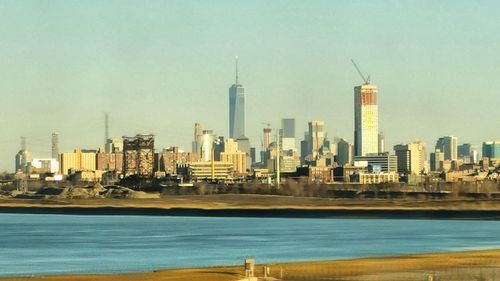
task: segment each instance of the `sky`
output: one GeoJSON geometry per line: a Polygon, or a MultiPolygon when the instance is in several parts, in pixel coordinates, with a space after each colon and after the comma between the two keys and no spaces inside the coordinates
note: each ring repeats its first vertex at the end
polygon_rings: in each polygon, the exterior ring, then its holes
{"type": "Polygon", "coordinates": [[[302,138],[309,120],[324,120],[329,137],[343,137],[353,142],[354,106],[353,87],[363,82],[349,59],[354,59],[379,90],[379,128],[384,132],[388,148],[417,139],[424,141],[430,151],[440,136],[456,135],[460,143],[470,142],[480,145],[484,140],[500,139],[500,94],[496,83],[500,74],[500,1],[374,1],[278,1],[206,1],[181,0],[177,1],[73,1],[69,0],[25,1],[1,0],[0,5],[0,171],[14,171],[14,156],[20,148],[20,136],[26,136],[28,149],[37,157],[50,157],[51,132],[60,133],[60,152],[81,148],[102,148],[104,141],[104,112],[110,114],[110,132],[112,137],[131,136],[137,133],[154,133],[156,149],[175,145],[190,151],[195,121],[219,135],[228,136],[228,89],[234,82],[234,57],[239,56],[239,81],[246,89],[247,122],[246,130],[253,146],[260,147],[263,123],[271,123],[271,127],[279,128],[281,118],[296,118],[297,137],[302,138]]]}

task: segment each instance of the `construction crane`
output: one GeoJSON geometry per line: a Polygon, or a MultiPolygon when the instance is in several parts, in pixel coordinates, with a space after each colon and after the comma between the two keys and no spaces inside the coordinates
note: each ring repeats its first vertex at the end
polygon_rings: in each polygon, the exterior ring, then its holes
{"type": "Polygon", "coordinates": [[[354,66],[359,74],[363,80],[365,84],[370,84],[370,75],[369,77],[368,75],[366,79],[365,77],[362,73],[357,65],[353,59],[351,59],[351,61],[354,66]]]}

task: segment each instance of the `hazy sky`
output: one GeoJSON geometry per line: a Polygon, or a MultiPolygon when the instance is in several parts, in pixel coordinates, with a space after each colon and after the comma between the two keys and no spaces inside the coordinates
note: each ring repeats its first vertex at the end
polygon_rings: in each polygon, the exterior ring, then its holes
{"type": "Polygon", "coordinates": [[[189,151],[193,134],[193,124],[198,121],[219,135],[228,135],[228,89],[234,81],[234,55],[240,58],[240,81],[247,90],[247,133],[254,146],[260,147],[261,122],[269,122],[277,128],[281,118],[297,118],[297,136],[302,137],[310,119],[324,120],[330,137],[343,137],[353,141],[353,87],[362,81],[349,61],[352,57],[379,88],[380,129],[385,133],[388,146],[421,138],[431,148],[438,137],[451,134],[458,136],[460,142],[480,143],[485,139],[500,139],[500,95],[497,84],[500,76],[500,2],[494,1],[235,1],[11,1],[1,0],[0,5],[0,170],[14,170],[14,157],[20,146],[20,135],[28,137],[28,148],[38,157],[50,156],[50,132],[59,131],[61,151],[102,146],[104,139],[104,112],[110,112],[111,135],[117,137],[139,133],[155,133],[157,149],[176,144],[189,151]]]}

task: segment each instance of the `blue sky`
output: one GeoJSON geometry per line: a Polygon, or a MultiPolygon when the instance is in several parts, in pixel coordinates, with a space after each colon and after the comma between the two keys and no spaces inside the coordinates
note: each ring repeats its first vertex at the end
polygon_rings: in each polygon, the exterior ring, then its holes
{"type": "Polygon", "coordinates": [[[500,96],[495,84],[500,74],[500,3],[495,1],[10,1],[2,0],[0,4],[0,96],[2,107],[0,114],[0,170],[13,170],[15,153],[19,150],[20,136],[28,137],[28,147],[38,157],[50,156],[50,132],[60,132],[61,151],[102,146],[104,135],[104,111],[111,114],[111,135],[118,137],[140,133],[155,133],[157,148],[177,145],[190,150],[194,123],[199,121],[219,135],[228,135],[228,89],[234,80],[234,55],[240,57],[240,80],[247,90],[247,132],[254,146],[260,147],[261,122],[269,122],[277,127],[281,118],[297,118],[297,136],[302,136],[310,119],[324,120],[330,137],[353,139],[353,87],[362,82],[349,59],[354,58],[379,88],[380,129],[385,133],[388,145],[419,139],[433,147],[438,136],[454,134],[462,141],[480,144],[483,140],[500,138],[500,129],[494,121],[500,119],[500,96]]]}

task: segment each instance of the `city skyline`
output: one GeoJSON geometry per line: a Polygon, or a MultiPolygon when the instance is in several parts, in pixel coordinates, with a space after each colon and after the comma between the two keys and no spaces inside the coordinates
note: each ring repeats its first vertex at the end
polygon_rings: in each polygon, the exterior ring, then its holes
{"type": "Polygon", "coordinates": [[[366,72],[371,74],[379,89],[380,131],[385,132],[387,147],[420,139],[430,147],[442,135],[456,135],[459,143],[480,144],[484,141],[498,139],[498,133],[487,119],[494,118],[500,99],[488,86],[495,78],[500,42],[491,36],[499,26],[492,15],[498,14],[499,6],[493,2],[488,8],[465,2],[456,2],[452,5],[429,3],[435,9],[428,9],[413,2],[390,7],[393,2],[372,4],[368,2],[346,3],[316,2],[312,5],[269,3],[272,14],[263,2],[206,6],[201,2],[192,16],[190,4],[146,4],[143,8],[126,1],[121,6],[93,3],[83,11],[78,3],[53,2],[45,5],[27,1],[21,7],[13,2],[2,2],[0,6],[7,15],[1,20],[0,30],[6,37],[0,49],[0,86],[4,107],[1,113],[0,170],[12,171],[14,154],[19,150],[19,136],[27,136],[27,147],[38,157],[50,157],[52,132],[59,132],[59,151],[70,151],[76,148],[96,148],[102,146],[104,112],[110,113],[110,137],[118,137],[140,133],[154,133],[160,146],[180,145],[188,152],[192,138],[192,125],[199,121],[218,135],[227,135],[227,85],[231,82],[234,54],[245,58],[242,70],[247,92],[247,133],[253,146],[259,147],[263,121],[277,128],[282,118],[296,118],[296,136],[302,136],[310,120],[323,120],[330,138],[341,137],[353,142],[352,88],[362,82],[348,60],[354,57],[366,72]],[[349,18],[363,5],[373,9],[374,19],[370,26],[363,26],[349,18]],[[389,30],[395,23],[408,32],[412,32],[412,38],[389,30]],[[125,18],[113,17],[96,20],[93,11],[108,15],[123,14],[125,18]],[[161,33],[177,39],[175,46],[160,38],[161,33]],[[170,21],[177,23],[180,30],[167,29],[162,31],[170,21]],[[235,13],[228,19],[219,18],[231,7],[235,13]],[[430,23],[404,17],[409,14],[426,18],[430,23]],[[240,16],[243,21],[230,27],[226,22],[240,16]],[[236,36],[225,41],[218,37],[218,32],[236,36]],[[284,22],[275,26],[271,24],[271,15],[284,22]],[[168,13],[163,20],[161,11],[170,9],[180,14],[168,13]],[[204,29],[206,20],[219,19],[204,29]],[[302,12],[305,7],[311,17],[304,17],[302,12]],[[201,35],[201,46],[193,44],[201,35]],[[302,14],[292,22],[288,18],[302,14]],[[454,21],[458,15],[464,23],[454,21]],[[195,27],[184,24],[190,20],[195,27]],[[399,16],[390,18],[397,10],[399,16]]]}

